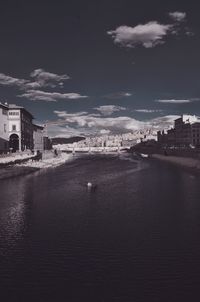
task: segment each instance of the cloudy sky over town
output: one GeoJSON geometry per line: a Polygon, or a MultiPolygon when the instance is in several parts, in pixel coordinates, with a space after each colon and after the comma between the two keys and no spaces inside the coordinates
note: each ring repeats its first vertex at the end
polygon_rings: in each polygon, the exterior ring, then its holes
{"type": "Polygon", "coordinates": [[[166,127],[170,126],[174,118],[184,113],[200,115],[200,88],[199,84],[200,72],[200,25],[198,1],[158,1],[141,0],[137,1],[132,0],[70,1],[2,1],[0,13],[0,34],[1,38],[0,59],[0,102],[14,103],[25,107],[33,113],[37,122],[48,125],[49,135],[54,136],[93,135],[127,132],[145,127],[166,127]]]}

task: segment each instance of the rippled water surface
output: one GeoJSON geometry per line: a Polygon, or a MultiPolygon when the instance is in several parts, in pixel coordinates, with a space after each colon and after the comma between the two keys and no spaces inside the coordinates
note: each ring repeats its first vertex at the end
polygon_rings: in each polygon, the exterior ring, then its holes
{"type": "Polygon", "coordinates": [[[200,259],[200,180],[199,176],[162,163],[145,161],[136,161],[126,156],[85,156],[63,166],[24,177],[0,181],[0,301],[78,301],[108,302],[113,301],[127,302],[142,301],[199,301],[200,259]],[[88,193],[86,185],[89,180],[98,185],[96,191],[88,193]]]}

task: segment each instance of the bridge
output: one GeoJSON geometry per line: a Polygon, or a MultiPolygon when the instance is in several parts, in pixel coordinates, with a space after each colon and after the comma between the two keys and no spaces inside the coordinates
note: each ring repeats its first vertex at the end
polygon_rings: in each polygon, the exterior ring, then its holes
{"type": "Polygon", "coordinates": [[[72,146],[68,146],[64,145],[66,146],[59,146],[59,149],[62,151],[74,153],[78,152],[81,153],[81,152],[86,153],[103,153],[116,152],[120,152],[126,149],[130,149],[130,146],[126,146],[110,147],[88,147],[90,146],[82,147],[72,146]]]}

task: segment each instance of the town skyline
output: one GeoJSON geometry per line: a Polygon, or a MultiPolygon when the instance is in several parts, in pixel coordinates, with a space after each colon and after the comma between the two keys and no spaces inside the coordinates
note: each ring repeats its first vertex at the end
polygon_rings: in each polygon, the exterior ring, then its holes
{"type": "Polygon", "coordinates": [[[1,102],[15,103],[28,109],[36,118],[36,123],[47,124],[50,136],[62,136],[66,137],[80,135],[90,136],[95,135],[124,133],[136,130],[149,125],[158,125],[162,128],[169,127],[177,117],[183,114],[200,115],[199,103],[200,99],[200,93],[198,85],[199,67],[198,55],[200,46],[197,3],[184,1],[169,2],[161,7],[157,7],[158,2],[141,1],[140,5],[129,1],[115,1],[96,3],[90,1],[71,3],[65,3],[61,1],[59,5],[54,2],[50,4],[36,2],[30,5],[20,0],[20,6],[16,3],[12,13],[10,13],[9,4],[4,3],[0,14],[1,18],[1,27],[2,47],[0,51],[0,80],[1,102]]]}

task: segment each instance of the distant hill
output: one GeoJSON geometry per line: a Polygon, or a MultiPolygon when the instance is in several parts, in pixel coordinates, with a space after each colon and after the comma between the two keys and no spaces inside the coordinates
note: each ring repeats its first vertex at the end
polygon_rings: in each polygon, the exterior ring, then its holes
{"type": "Polygon", "coordinates": [[[61,137],[57,137],[50,139],[52,140],[52,144],[54,145],[61,144],[68,144],[80,141],[85,139],[85,137],[81,137],[78,136],[74,137],[67,138],[61,137]]]}

